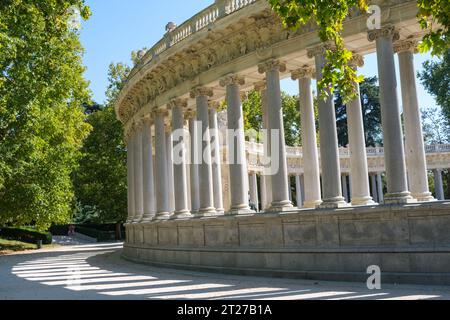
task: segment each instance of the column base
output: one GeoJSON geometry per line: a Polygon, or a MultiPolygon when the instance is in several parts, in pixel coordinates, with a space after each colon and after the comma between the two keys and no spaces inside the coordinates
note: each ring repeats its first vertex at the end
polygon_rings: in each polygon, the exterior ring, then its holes
{"type": "Polygon", "coordinates": [[[373,201],[373,198],[369,196],[368,197],[358,198],[356,198],[356,197],[352,199],[351,204],[353,206],[366,206],[379,205],[377,202],[373,201]]]}
{"type": "Polygon", "coordinates": [[[344,197],[335,197],[337,198],[325,199],[323,200],[322,204],[317,207],[319,209],[333,209],[346,208],[350,206],[347,202],[346,202],[344,197]]]}
{"type": "Polygon", "coordinates": [[[208,208],[204,208],[199,210],[197,214],[194,216],[199,217],[209,217],[216,216],[217,214],[216,209],[212,207],[208,208]]]}
{"type": "Polygon", "coordinates": [[[315,200],[313,201],[305,201],[303,207],[303,209],[315,209],[322,204],[322,200],[315,200]]]}
{"type": "Polygon", "coordinates": [[[386,194],[384,198],[384,204],[389,205],[394,204],[392,205],[399,204],[406,204],[417,203],[418,201],[412,197],[410,192],[406,191],[405,192],[395,193],[386,194]]]}
{"type": "Polygon", "coordinates": [[[153,214],[144,214],[143,218],[141,222],[144,223],[153,221],[155,219],[155,215],[153,214]]]}
{"type": "Polygon", "coordinates": [[[157,213],[157,214],[154,219],[160,221],[169,220],[171,216],[170,215],[168,212],[164,212],[162,213],[157,213]]]}
{"type": "Polygon", "coordinates": [[[184,211],[175,212],[173,216],[172,215],[171,219],[174,220],[188,219],[193,217],[189,210],[182,210],[184,211]]]}
{"type": "Polygon", "coordinates": [[[226,215],[232,215],[236,216],[241,215],[252,215],[256,214],[256,212],[248,208],[241,208],[239,209],[231,209],[229,213],[226,215]]]}
{"type": "Polygon", "coordinates": [[[437,201],[433,196],[431,192],[427,192],[425,193],[416,194],[412,193],[411,195],[415,200],[416,198],[418,202],[430,202],[437,201]]]}
{"type": "Polygon", "coordinates": [[[294,211],[299,209],[295,207],[294,207],[291,201],[289,200],[284,200],[286,201],[272,202],[272,203],[269,209],[270,212],[281,212],[294,211]]]}
{"type": "Polygon", "coordinates": [[[134,220],[130,223],[133,224],[137,224],[141,222],[142,220],[142,218],[138,218],[140,219],[132,219],[134,220]]]}
{"type": "Polygon", "coordinates": [[[220,215],[224,215],[225,213],[225,209],[221,208],[222,209],[216,209],[216,214],[220,216],[220,215]]]}

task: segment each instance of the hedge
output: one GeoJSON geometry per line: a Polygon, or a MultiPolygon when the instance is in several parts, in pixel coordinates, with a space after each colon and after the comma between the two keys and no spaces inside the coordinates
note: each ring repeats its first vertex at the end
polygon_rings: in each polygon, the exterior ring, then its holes
{"type": "MultiPolygon", "coordinates": [[[[115,240],[116,224],[106,224],[102,225],[98,224],[90,224],[76,225],[75,223],[75,232],[76,232],[98,239],[98,241],[106,241],[115,240]]],[[[54,225],[50,228],[50,232],[55,236],[67,236],[69,229],[69,225],[54,225]]],[[[125,234],[125,229],[122,224],[121,228],[122,238],[125,234]]]]}
{"type": "Polygon", "coordinates": [[[109,241],[114,241],[116,236],[114,231],[102,231],[82,226],[76,226],[75,228],[75,232],[97,239],[98,242],[109,241]]]}
{"type": "Polygon", "coordinates": [[[48,232],[40,232],[35,230],[31,228],[25,228],[0,228],[0,236],[9,240],[15,240],[33,244],[36,244],[40,239],[42,243],[47,245],[52,244],[52,234],[48,232]]]}

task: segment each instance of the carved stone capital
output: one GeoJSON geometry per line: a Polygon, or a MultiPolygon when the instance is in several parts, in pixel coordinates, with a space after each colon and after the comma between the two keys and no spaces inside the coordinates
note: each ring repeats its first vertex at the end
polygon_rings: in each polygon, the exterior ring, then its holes
{"type": "Polygon", "coordinates": [[[399,40],[400,36],[399,35],[398,29],[393,25],[387,25],[379,29],[369,30],[368,33],[368,40],[371,42],[375,41],[381,37],[391,37],[392,40],[395,41],[399,40]]]}
{"type": "Polygon", "coordinates": [[[188,104],[188,100],[186,99],[181,98],[177,98],[172,100],[171,100],[168,105],[168,107],[170,110],[176,107],[186,108],[188,104]]]}
{"type": "Polygon", "coordinates": [[[198,88],[194,88],[190,93],[190,97],[193,99],[196,98],[200,96],[212,97],[214,93],[212,88],[204,87],[196,87],[198,88]]]}
{"type": "Polygon", "coordinates": [[[353,53],[353,55],[349,62],[349,66],[355,68],[359,68],[364,66],[364,60],[363,56],[355,53],[353,53]]]}
{"type": "Polygon", "coordinates": [[[220,86],[225,87],[229,85],[244,85],[245,83],[245,78],[236,74],[230,74],[220,79],[221,80],[219,82],[220,86]]]}
{"type": "Polygon", "coordinates": [[[221,105],[219,101],[210,101],[208,102],[209,108],[209,109],[216,110],[216,111],[220,108],[220,104],[221,105]]]}
{"type": "Polygon", "coordinates": [[[186,120],[195,119],[196,117],[196,111],[191,109],[187,110],[184,114],[185,121],[186,120]]]}
{"type": "Polygon", "coordinates": [[[394,45],[394,51],[395,53],[399,53],[407,51],[409,51],[413,53],[418,53],[418,46],[417,48],[419,41],[416,39],[403,39],[405,40],[400,40],[395,42],[394,45]]]}
{"type": "Polygon", "coordinates": [[[334,43],[329,42],[325,42],[323,43],[322,43],[313,47],[308,48],[307,51],[308,58],[312,59],[316,57],[318,55],[324,55],[325,51],[328,50],[333,50],[336,48],[335,47],[334,43]]]}
{"type": "Polygon", "coordinates": [[[301,68],[293,71],[291,73],[291,77],[293,81],[305,78],[314,78],[316,73],[315,68],[311,66],[305,66],[301,68]]]}
{"type": "Polygon", "coordinates": [[[248,99],[248,93],[245,91],[241,91],[240,94],[241,101],[244,101],[248,99]]]}
{"type": "Polygon", "coordinates": [[[254,84],[254,90],[260,92],[261,92],[267,89],[267,85],[266,81],[261,81],[254,84]]]}
{"type": "Polygon", "coordinates": [[[285,72],[287,70],[286,65],[287,64],[283,61],[278,60],[274,59],[270,59],[270,60],[264,62],[258,65],[258,72],[261,74],[265,73],[272,70],[276,70],[281,72],[285,72]]]}
{"type": "Polygon", "coordinates": [[[169,113],[167,109],[163,107],[158,107],[160,108],[156,108],[153,112],[153,115],[156,116],[164,116],[162,117],[168,116],[169,113]]]}

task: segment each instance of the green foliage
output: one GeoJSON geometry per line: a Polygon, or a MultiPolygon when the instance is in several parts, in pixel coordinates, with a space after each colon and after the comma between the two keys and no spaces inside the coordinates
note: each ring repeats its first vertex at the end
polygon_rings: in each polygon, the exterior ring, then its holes
{"type": "Polygon", "coordinates": [[[420,78],[423,84],[429,93],[436,98],[437,103],[442,109],[442,111],[447,120],[448,125],[450,125],[450,55],[450,49],[445,52],[445,53],[440,61],[436,62],[428,61],[423,64],[424,71],[419,74],[419,78],[420,78]]]}
{"type": "MultiPolygon", "coordinates": [[[[377,77],[371,77],[365,79],[360,85],[360,94],[363,116],[364,127],[366,138],[366,146],[374,147],[378,145],[382,145],[381,111],[379,99],[379,87],[377,83],[377,77]]],[[[340,146],[345,147],[349,144],[348,136],[347,117],[346,105],[344,104],[340,90],[337,87],[335,94],[335,100],[338,140],[340,146]]]]}
{"type": "MultiPolygon", "coordinates": [[[[341,96],[344,104],[356,96],[353,85],[355,81],[361,82],[362,78],[357,76],[355,71],[347,65],[353,54],[345,49],[342,32],[344,22],[352,8],[357,8],[366,13],[368,8],[366,0],[268,0],[269,4],[281,18],[284,25],[289,28],[296,29],[314,20],[319,29],[320,41],[333,43],[336,48],[327,50],[325,55],[327,62],[323,71],[324,76],[319,83],[319,88],[323,95],[327,93],[324,89],[339,87],[341,96]]],[[[420,51],[425,52],[432,50],[433,55],[443,55],[450,46],[450,2],[446,0],[418,0],[419,13],[418,18],[422,29],[428,31],[420,45],[420,51]]]]}
{"type": "Polygon", "coordinates": [[[450,124],[446,118],[442,111],[437,108],[432,108],[428,109],[422,109],[422,119],[424,139],[427,144],[443,144],[450,143],[450,124]]]}
{"type": "MultiPolygon", "coordinates": [[[[285,137],[286,144],[290,146],[297,146],[301,144],[300,123],[300,117],[298,97],[287,94],[282,91],[282,101],[285,137]]],[[[257,91],[251,91],[246,99],[243,103],[244,123],[244,127],[247,132],[251,130],[258,132],[262,131],[263,125],[261,99],[261,94],[257,91]]]]}
{"type": "Polygon", "coordinates": [[[48,232],[40,232],[32,228],[21,227],[23,228],[0,228],[0,236],[6,239],[12,240],[16,240],[28,243],[35,243],[40,239],[44,245],[52,244],[52,234],[48,232]]]}
{"type": "Polygon", "coordinates": [[[433,55],[441,55],[445,54],[450,46],[450,1],[446,0],[418,0],[419,11],[418,16],[421,27],[429,30],[428,34],[424,37],[422,42],[419,46],[419,50],[422,52],[427,52],[431,50],[433,55]]]}
{"type": "Polygon", "coordinates": [[[70,217],[73,193],[70,175],[76,165],[82,143],[91,128],[85,121],[81,106],[90,100],[87,84],[83,77],[84,68],[82,64],[83,49],[79,41],[79,35],[72,22],[73,8],[77,7],[83,19],[87,19],[90,13],[83,0],[64,0],[60,1],[42,0],[3,0],[0,9],[0,225],[8,223],[16,225],[34,224],[41,230],[48,228],[52,222],[66,222],[70,217]]]}
{"type": "Polygon", "coordinates": [[[294,0],[268,0],[271,6],[280,16],[284,25],[289,28],[296,29],[313,20],[319,28],[319,37],[322,42],[328,43],[332,43],[334,48],[330,48],[326,50],[325,55],[327,62],[323,70],[323,77],[318,84],[320,90],[325,96],[326,92],[325,88],[331,88],[331,94],[335,87],[339,86],[344,103],[350,101],[356,94],[353,84],[355,82],[361,82],[362,78],[357,76],[356,71],[348,65],[349,62],[352,57],[352,53],[345,48],[342,34],[343,24],[348,15],[351,8],[358,7],[362,12],[367,12],[368,8],[365,0],[335,0],[331,1],[313,0],[306,1],[294,0]]]}
{"type": "Polygon", "coordinates": [[[127,186],[126,147],[123,140],[123,133],[122,124],[117,120],[113,104],[130,69],[125,64],[110,64],[108,76],[110,83],[106,94],[108,99],[106,107],[89,115],[88,122],[94,129],[85,141],[82,151],[83,156],[75,173],[73,179],[77,199],[79,203],[74,218],[75,222],[79,223],[92,222],[104,223],[125,221],[127,216],[127,186]]]}

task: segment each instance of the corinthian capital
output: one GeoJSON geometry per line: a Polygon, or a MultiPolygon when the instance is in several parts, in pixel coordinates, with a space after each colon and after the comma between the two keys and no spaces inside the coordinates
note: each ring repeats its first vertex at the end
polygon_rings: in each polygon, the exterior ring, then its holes
{"type": "Polygon", "coordinates": [[[262,74],[267,72],[268,71],[276,70],[281,72],[285,72],[287,70],[286,65],[287,64],[283,61],[278,60],[274,59],[270,59],[270,60],[264,62],[258,65],[258,72],[262,74]]]}
{"type": "Polygon", "coordinates": [[[397,28],[393,25],[387,25],[380,29],[369,30],[368,33],[368,40],[371,42],[375,41],[381,37],[391,37],[392,40],[395,41],[399,40],[399,33],[397,28]]]}
{"type": "Polygon", "coordinates": [[[213,95],[213,90],[212,88],[204,87],[196,87],[198,88],[194,88],[190,93],[190,97],[194,99],[200,96],[212,97],[213,95]]]}
{"type": "Polygon", "coordinates": [[[318,55],[324,55],[325,51],[328,50],[333,50],[336,48],[335,47],[334,43],[330,42],[325,42],[307,49],[307,54],[310,59],[314,58],[318,55]]]}
{"type": "Polygon", "coordinates": [[[218,101],[209,101],[208,104],[209,108],[213,110],[218,110],[220,107],[220,102],[218,101]]]}
{"type": "Polygon", "coordinates": [[[219,86],[225,87],[229,85],[243,85],[245,84],[245,80],[244,77],[242,77],[236,74],[230,74],[220,79],[219,84],[221,85],[219,86]]]}
{"type": "Polygon", "coordinates": [[[418,44],[418,40],[416,39],[403,39],[405,40],[400,40],[394,43],[394,51],[395,53],[399,53],[403,52],[408,51],[415,53],[418,53],[418,47],[417,49],[418,44]]]}
{"type": "Polygon", "coordinates": [[[187,99],[178,98],[171,100],[168,104],[168,108],[171,109],[175,108],[176,107],[186,108],[188,104],[188,100],[187,99]]]}
{"type": "Polygon", "coordinates": [[[364,66],[364,60],[363,56],[355,53],[352,53],[353,55],[349,62],[349,66],[350,66],[354,68],[359,68],[364,66]]]}
{"type": "Polygon", "coordinates": [[[315,68],[311,66],[303,66],[303,67],[298,69],[291,72],[291,77],[294,81],[299,79],[308,78],[314,78],[315,74],[315,68]]]}
{"type": "Polygon", "coordinates": [[[265,80],[264,81],[260,81],[254,84],[254,90],[260,92],[261,92],[267,89],[267,84],[265,80]]]}

